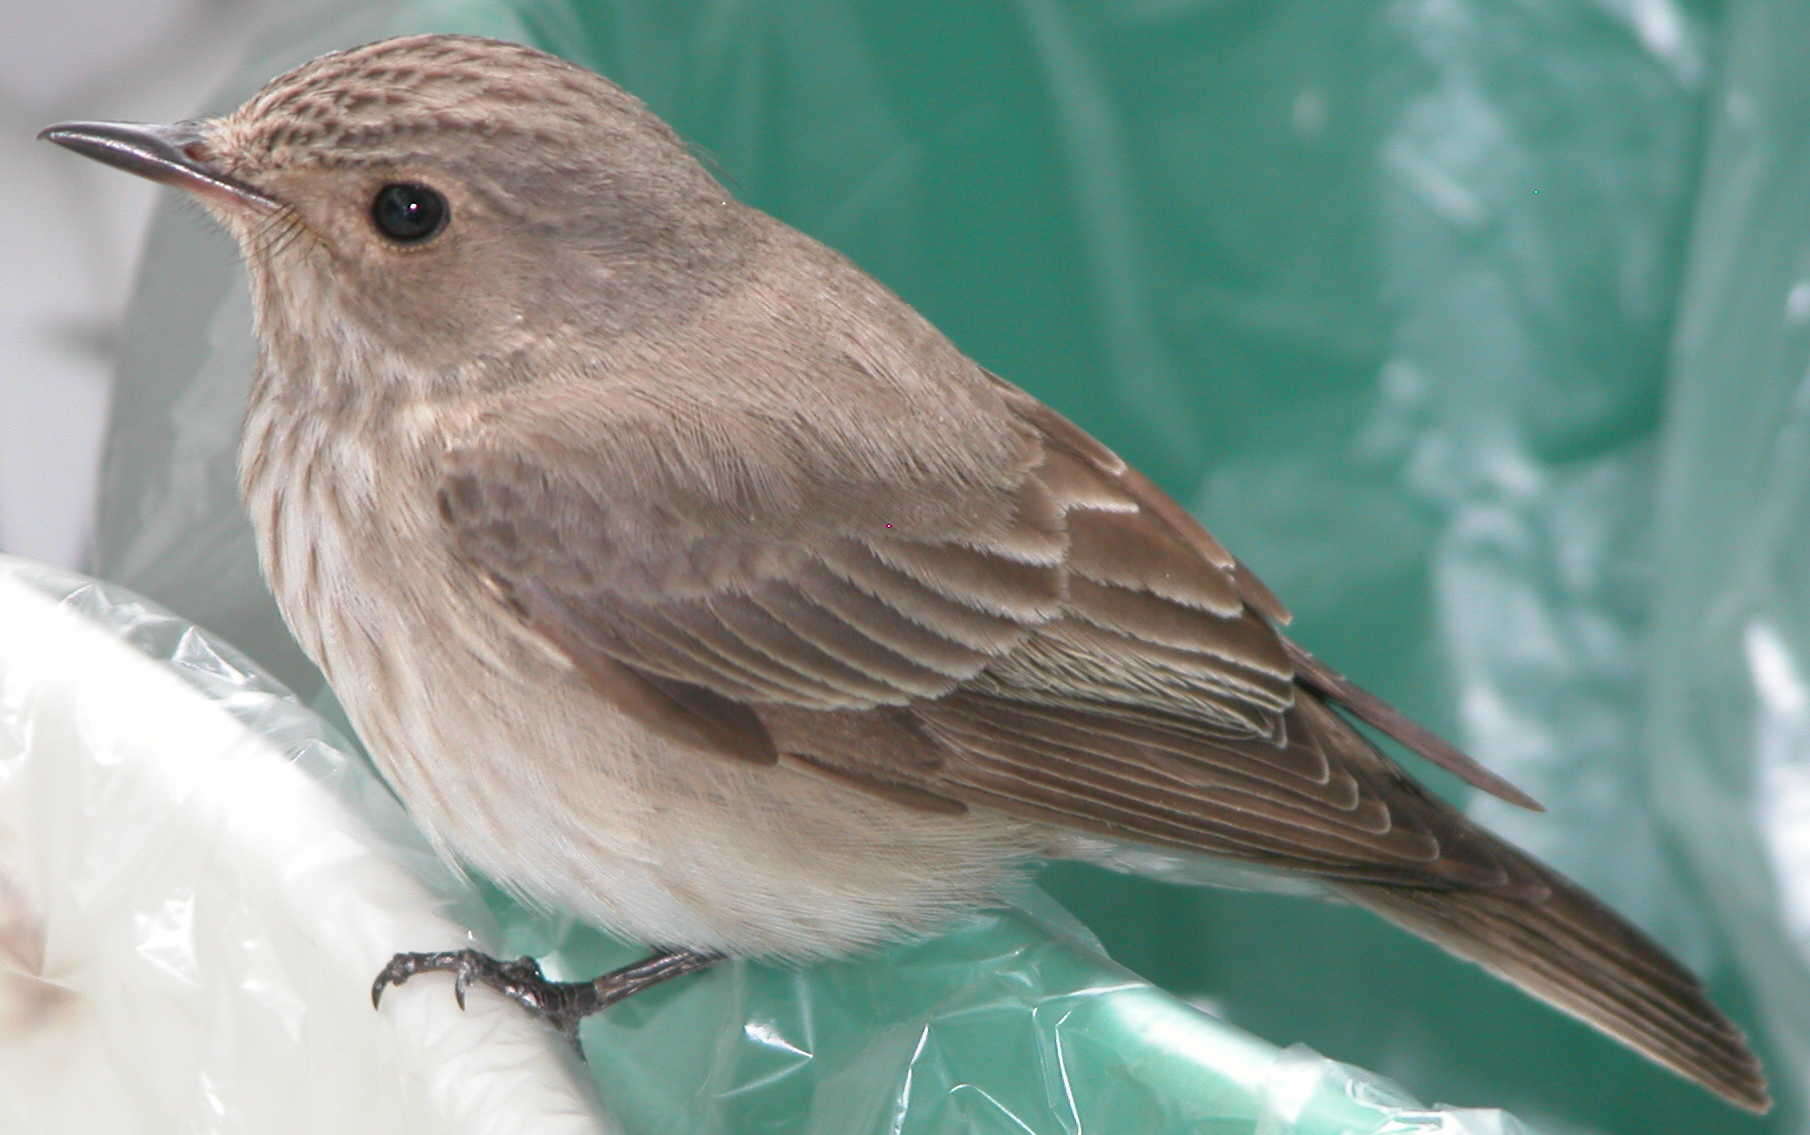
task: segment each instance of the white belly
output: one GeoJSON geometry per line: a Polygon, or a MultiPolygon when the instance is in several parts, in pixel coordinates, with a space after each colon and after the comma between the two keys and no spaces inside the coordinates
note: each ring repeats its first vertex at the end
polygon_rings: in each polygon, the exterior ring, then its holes
{"type": "Polygon", "coordinates": [[[634,940],[744,954],[833,954],[905,932],[929,929],[958,909],[988,900],[1030,844],[1031,832],[1004,821],[918,814],[799,770],[750,766],[673,744],[614,711],[572,671],[524,650],[507,673],[487,668],[464,651],[443,649],[451,635],[413,633],[380,649],[380,662],[351,651],[334,659],[335,685],[355,725],[404,801],[438,841],[499,882],[634,940]]]}

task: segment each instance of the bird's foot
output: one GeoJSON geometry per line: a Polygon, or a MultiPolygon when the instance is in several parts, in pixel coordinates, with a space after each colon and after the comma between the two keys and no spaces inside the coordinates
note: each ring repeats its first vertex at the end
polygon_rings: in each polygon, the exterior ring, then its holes
{"type": "Polygon", "coordinates": [[[454,974],[454,995],[463,1010],[466,992],[473,983],[493,989],[558,1030],[576,1046],[579,1024],[584,1018],[662,981],[702,969],[721,959],[720,955],[681,950],[663,952],[588,981],[566,982],[548,980],[531,956],[505,962],[474,950],[396,954],[375,979],[370,992],[374,1008],[378,1005],[385,990],[423,972],[449,972],[454,974]]]}

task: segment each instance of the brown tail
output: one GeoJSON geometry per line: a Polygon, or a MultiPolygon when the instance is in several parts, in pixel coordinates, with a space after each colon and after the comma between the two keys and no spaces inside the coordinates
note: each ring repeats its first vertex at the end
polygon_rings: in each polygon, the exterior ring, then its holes
{"type": "Polygon", "coordinates": [[[1352,900],[1459,956],[1479,963],[1487,970],[1632,1047],[1647,1057],[1748,1110],[1763,1114],[1771,1105],[1763,1071],[1741,1033],[1706,997],[1700,983],[1646,936],[1572,882],[1517,852],[1510,853],[1550,886],[1550,896],[1539,901],[1487,893],[1344,883],[1338,889],[1352,900]]]}

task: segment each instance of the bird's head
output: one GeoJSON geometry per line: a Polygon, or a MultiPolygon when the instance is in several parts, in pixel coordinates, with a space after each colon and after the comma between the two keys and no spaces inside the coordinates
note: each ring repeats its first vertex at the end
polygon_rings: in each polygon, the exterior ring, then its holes
{"type": "Polygon", "coordinates": [[[322,353],[368,376],[386,356],[404,360],[411,374],[440,374],[501,361],[549,341],[600,341],[685,317],[739,252],[742,210],[698,163],[675,133],[631,95],[594,73],[524,46],[473,37],[430,35],[388,40],[321,57],[278,77],[226,117],[160,125],[76,122],[49,127],[40,136],[86,155],[193,194],[236,238],[249,269],[264,350],[301,357],[277,363],[320,373],[322,353]]]}

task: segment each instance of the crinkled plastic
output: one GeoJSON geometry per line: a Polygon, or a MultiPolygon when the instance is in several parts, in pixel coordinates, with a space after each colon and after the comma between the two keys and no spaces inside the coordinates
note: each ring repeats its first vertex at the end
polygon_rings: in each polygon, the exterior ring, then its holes
{"type": "MultiPolygon", "coordinates": [[[[1749,1119],[1540,1005],[1359,912],[1281,897],[1183,889],[1064,865],[1043,880],[1123,964],[1259,1035],[1373,1066],[1425,1096],[1505,1106],[1553,1131],[1798,1131],[1810,1120],[1810,975],[1803,856],[1803,441],[1806,279],[1804,20],[1797,0],[1397,1],[1329,6],[1316,0],[710,3],[697,0],[416,1],[315,10],[272,39],[214,110],[317,51],[408,30],[461,30],[528,40],[611,74],[698,142],[740,195],[838,246],[914,302],[976,357],[1080,420],[1192,507],[1293,606],[1306,645],[1497,767],[1550,806],[1541,816],[1475,800],[1475,814],[1593,888],[1680,953],[1756,1036],[1782,1102],[1770,1119],[1749,1119]]],[[[126,345],[99,514],[96,568],[217,629],[330,710],[263,593],[232,487],[233,436],[251,358],[248,300],[224,240],[170,203],[154,228],[126,345]]],[[[956,1105],[1062,1131],[1046,1067],[1110,1083],[1131,1057],[1195,1074],[1211,1047],[1091,1024],[1085,1041],[1032,1050],[1004,1019],[961,1037],[998,1074],[936,1081],[920,1066],[901,1097],[879,1051],[919,1036],[877,1008],[829,1044],[768,1041],[738,1013],[700,1021],[690,1050],[616,1044],[647,1063],[613,1091],[651,1130],[857,1130],[897,1118],[873,1101],[904,1100],[904,1128],[937,1131],[956,1105]],[[701,1034],[720,1046],[707,1071],[688,1055],[701,1034]]],[[[1072,990],[1059,953],[975,943],[970,930],[889,954],[885,981],[964,980],[965,966],[1057,1005],[1072,990]]],[[[796,1007],[821,1038],[839,968],[733,978],[796,1007]]],[[[1087,1129],[1165,1131],[1169,1081],[1137,1077],[1087,1129]]],[[[677,990],[619,1011],[637,1023],[691,1002],[677,990]]],[[[533,923],[497,904],[506,934],[533,945],[533,923]]]]}
{"type": "Polygon", "coordinates": [[[504,1002],[474,998],[463,1017],[447,995],[393,997],[375,1014],[365,990],[400,941],[454,949],[470,941],[469,922],[485,925],[484,907],[441,866],[366,765],[242,654],[127,591],[0,556],[0,1106],[7,1130],[55,1132],[487,1132],[531,1130],[570,1135],[606,1131],[593,1092],[558,1038],[504,1002]]]}
{"type": "Polygon", "coordinates": [[[518,912],[499,941],[477,892],[436,861],[369,769],[319,720],[239,652],[128,591],[11,558],[0,561],[0,753],[0,927],[0,1100],[31,1129],[67,1132],[560,1132],[659,1131],[935,1132],[1136,1130],[1513,1135],[1525,1130],[1502,1113],[1423,1109],[1396,1089],[1299,1048],[1282,1052],[1118,970],[1080,928],[1010,910],[978,917],[941,939],[803,973],[734,965],[641,996],[586,1027],[595,1095],[556,1036],[504,1001],[474,990],[461,1016],[444,978],[420,978],[390,991],[378,1013],[367,1002],[368,983],[395,948],[530,948],[557,970],[591,974],[628,957],[582,929],[518,912]]]}
{"type": "Polygon", "coordinates": [[[1730,69],[1716,102],[1668,396],[1660,483],[1653,669],[1647,688],[1653,804],[1699,878],[1706,909],[1726,934],[1726,956],[1770,1045],[1771,1069],[1788,1097],[1776,1130],[1806,1130],[1804,1095],[1810,1082],[1810,723],[1810,70],[1802,62],[1810,37],[1810,6],[1755,3],[1731,8],[1723,42],[1730,69]]]}

